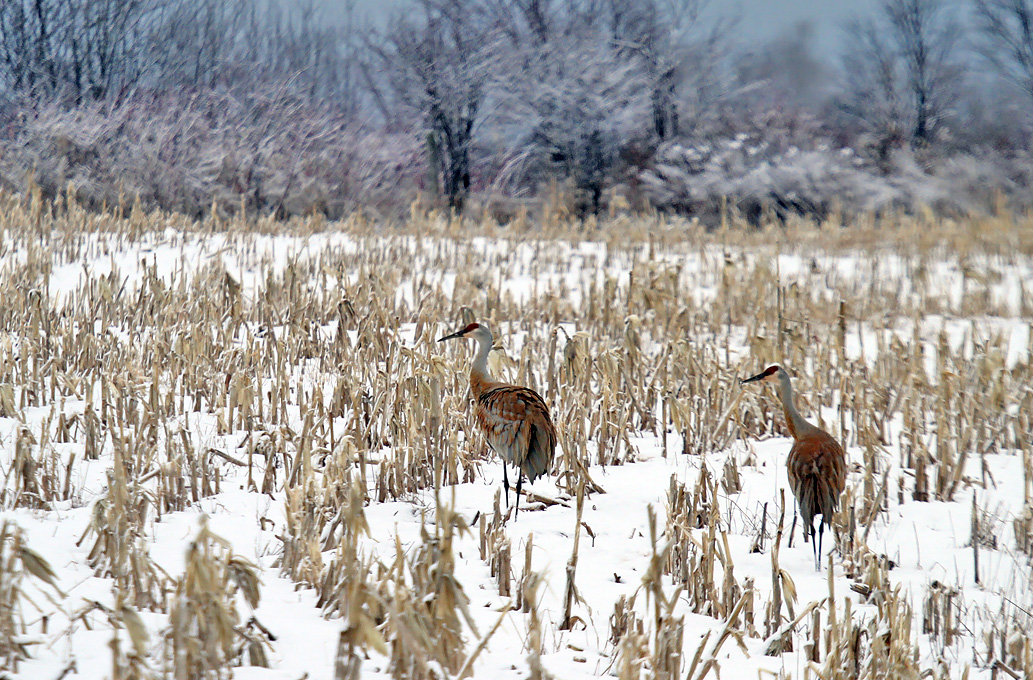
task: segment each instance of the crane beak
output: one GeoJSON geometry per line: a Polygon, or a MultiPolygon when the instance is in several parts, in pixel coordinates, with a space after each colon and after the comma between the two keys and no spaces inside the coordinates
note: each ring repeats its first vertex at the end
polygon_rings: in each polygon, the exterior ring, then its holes
{"type": "Polygon", "coordinates": [[[745,385],[745,384],[763,380],[766,376],[766,373],[763,372],[761,373],[746,379],[740,381],[740,385],[745,385]]]}
{"type": "Polygon", "coordinates": [[[464,337],[464,329],[438,339],[438,342],[440,342],[451,339],[464,337]]]}

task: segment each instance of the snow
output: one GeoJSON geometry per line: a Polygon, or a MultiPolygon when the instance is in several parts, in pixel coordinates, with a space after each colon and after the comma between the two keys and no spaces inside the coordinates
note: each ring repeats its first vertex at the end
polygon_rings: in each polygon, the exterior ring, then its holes
{"type": "MultiPolygon", "coordinates": [[[[522,573],[525,542],[533,541],[532,568],[544,575],[538,606],[544,629],[543,664],[555,677],[574,679],[616,674],[608,621],[616,601],[639,591],[652,554],[646,508],[653,507],[663,528],[671,476],[692,488],[704,467],[717,480],[728,458],[738,461],[743,490],[718,497],[739,584],[752,577],[758,589],[758,626],[771,586],[770,537],[763,553],[750,552],[764,506],[771,524],[780,490],[791,498],[785,471],[789,439],[738,440],[726,451],[703,456],[683,454],[680,436],[671,431],[664,451],[659,438],[640,433],[632,437],[633,460],[621,466],[591,466],[590,475],[606,490],[585,500],[576,584],[584,600],[573,608],[584,624],[561,632],[567,561],[573,548],[576,502],[545,478],[532,484],[533,492],[563,501],[545,509],[528,508],[506,524],[516,575],[522,573]]],[[[942,650],[927,636],[916,634],[925,661],[942,654],[951,662],[952,677],[960,677],[964,664],[974,664],[968,678],[991,676],[974,658],[984,620],[1011,599],[1029,605],[1029,561],[1015,551],[1010,520],[1022,511],[1023,459],[1010,451],[970,457],[966,475],[980,480],[984,464],[994,480],[985,487],[964,483],[952,503],[896,500],[901,422],[897,418],[880,459],[891,483],[886,513],[878,514],[867,543],[895,564],[888,577],[912,599],[918,631],[924,594],[934,580],[959,588],[964,605],[962,641],[942,650]],[[979,507],[999,508],[999,548],[980,551],[980,583],[974,577],[970,530],[973,495],[979,507]]],[[[221,491],[177,512],[148,517],[146,541],[152,560],[173,578],[183,573],[185,552],[204,519],[213,532],[231,541],[233,551],[261,567],[261,601],[253,615],[274,634],[269,668],[235,667],[234,677],[246,680],[332,678],[342,620],[322,617],[313,591],[294,584],[276,569],[284,523],[284,494],[246,491],[246,469],[220,463],[221,491]]],[[[54,444],[62,468],[74,453],[73,498],[45,510],[4,507],[0,520],[12,520],[25,531],[26,543],[51,563],[64,598],[39,584],[29,587],[31,602],[23,605],[27,637],[37,640],[13,677],[56,678],[74,661],[74,677],[89,680],[110,677],[112,626],[99,612],[76,616],[91,600],[115,607],[112,579],[97,576],[87,561],[93,538],[84,540],[97,500],[105,496],[112,451],[109,443],[98,460],[83,460],[81,443],[54,444]]],[[[245,235],[195,235],[170,231],[132,241],[100,235],[87,236],[87,261],[55,262],[47,291],[56,305],[73,303],[85,285],[113,273],[133,292],[153,276],[172,287],[210,264],[220,265],[240,283],[245,300],[256,300],[268,273],[336,249],[356,254],[376,239],[331,232],[304,237],[245,235]]],[[[566,311],[584,304],[586,288],[609,279],[626,288],[631,268],[646,256],[596,243],[547,244],[479,239],[463,243],[476,258],[508,258],[517,264],[493,283],[510,305],[553,296],[566,311]]],[[[971,348],[996,333],[1007,337],[1006,367],[1029,360],[1031,323],[1021,316],[1021,287],[1033,280],[1033,262],[975,264],[1003,272],[988,294],[1006,314],[968,317],[926,316],[916,329],[904,319],[890,328],[850,327],[845,350],[848,358],[872,363],[892,335],[907,344],[916,334],[932,347],[943,332],[952,346],[971,348]]],[[[388,564],[394,559],[395,537],[406,552],[419,544],[421,524],[434,521],[433,489],[403,501],[371,502],[365,510],[371,533],[361,542],[364,553],[388,564]]],[[[781,275],[790,281],[817,262],[830,278],[829,289],[883,277],[907,305],[912,262],[886,256],[878,272],[858,266],[858,256],[784,252],[777,258],[781,275]]],[[[456,575],[468,596],[479,633],[489,631],[508,599],[499,595],[487,564],[479,560],[477,528],[455,542],[456,575]]],[[[476,678],[524,678],[527,672],[528,615],[511,611],[474,666],[476,678]]],[[[799,632],[794,652],[764,657],[760,639],[747,639],[746,651],[729,641],[718,655],[723,677],[754,677],[759,670],[804,677],[807,665],[799,632]]],[[[680,290],[692,291],[695,305],[707,305],[720,287],[719,268],[707,265],[728,250],[692,248],[657,254],[656,262],[679,266],[680,290]]],[[[475,481],[442,489],[441,497],[468,521],[490,509],[503,477],[499,462],[483,464],[475,481]]],[[[797,587],[797,610],[829,595],[825,573],[815,571],[811,549],[797,538],[792,548],[782,545],[781,563],[797,587]]],[[[196,446],[236,450],[241,434],[217,435],[216,414],[200,414],[183,422],[196,446]]],[[[724,621],[693,613],[683,594],[674,612],[685,617],[685,661],[690,660],[707,631],[719,632],[724,621]]],[[[963,276],[956,262],[930,263],[926,273],[942,286],[948,307],[961,305],[963,276]]],[[[464,271],[422,271],[422,283],[447,299],[464,271]]],[[[0,418],[0,460],[6,473],[11,468],[19,422],[0,418]]],[[[418,268],[426,250],[451,246],[445,238],[383,236],[405,243],[418,268]]],[[[856,612],[871,609],[850,587],[837,555],[834,581],[838,599],[852,598],[856,612]]],[[[372,651],[362,667],[363,678],[390,677],[387,659],[372,651]]],[[[141,612],[154,648],[169,622],[166,614],[141,612]]],[[[23,409],[24,424],[38,435],[52,412],[50,407],[23,409]]],[[[417,306],[420,293],[411,279],[397,286],[397,302],[417,306]]],[[[523,335],[501,327],[509,357],[519,357],[523,335]]],[[[859,486],[863,448],[850,446],[851,484],[859,486]]],[[[327,275],[327,286],[358,282],[359,271],[327,275]]],[[[88,404],[82,399],[66,399],[64,414],[82,414],[88,404]]],[[[408,347],[415,341],[414,325],[402,325],[400,340],[408,347]]],[[[562,323],[568,337],[579,331],[575,322],[562,323]]],[[[935,380],[936,367],[930,351],[926,371],[935,380]]],[[[837,422],[836,410],[825,409],[823,421],[837,422]]],[[[143,341],[118,328],[124,342],[143,341]]],[[[336,327],[328,323],[322,337],[332,338],[336,327]]],[[[301,419],[295,408],[292,427],[300,431],[301,419]]],[[[667,595],[676,591],[669,577],[664,578],[667,595]]],[[[637,609],[644,614],[645,595],[639,594],[637,609]]],[[[5,267],[26,256],[15,251],[5,267]]],[[[475,636],[466,630],[469,651],[475,636]]],[[[745,344],[732,349],[745,356],[745,344]]]]}

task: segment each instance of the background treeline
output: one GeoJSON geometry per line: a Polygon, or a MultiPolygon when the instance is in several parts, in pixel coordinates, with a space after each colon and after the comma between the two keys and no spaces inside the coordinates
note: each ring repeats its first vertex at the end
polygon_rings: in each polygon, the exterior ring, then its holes
{"type": "Polygon", "coordinates": [[[269,0],[1,0],[0,5],[0,188],[20,190],[31,180],[53,196],[73,185],[80,201],[97,206],[135,201],[199,215],[213,209],[283,216],[318,211],[334,217],[360,207],[385,215],[405,214],[413,200],[508,218],[547,199],[577,214],[652,207],[716,222],[725,208],[752,218],[768,212],[780,217],[929,210],[952,214],[1032,208],[1033,0],[884,0],[873,13],[840,28],[836,52],[817,56],[806,24],[765,44],[744,45],[736,19],[701,0],[406,0],[388,21],[374,24],[347,2],[330,16],[314,3],[274,3],[269,0]]]}

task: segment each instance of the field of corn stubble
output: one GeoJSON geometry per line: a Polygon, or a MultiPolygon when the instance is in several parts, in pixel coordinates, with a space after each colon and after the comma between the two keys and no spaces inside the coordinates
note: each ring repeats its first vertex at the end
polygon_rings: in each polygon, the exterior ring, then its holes
{"type": "Polygon", "coordinates": [[[553,210],[532,227],[523,218],[505,228],[415,210],[407,225],[376,224],[359,216],[331,225],[316,218],[284,224],[212,217],[202,222],[130,208],[100,215],[32,194],[0,198],[0,676],[25,678],[546,678],[614,677],[1019,678],[1033,674],[1033,287],[1033,219],[996,218],[955,223],[903,217],[883,226],[788,224],[753,231],[730,217],[727,227],[711,235],[689,223],[617,216],[600,223],[574,224],[553,210]],[[550,405],[561,441],[551,474],[533,483],[515,519],[500,496],[502,470],[476,429],[466,381],[471,347],[434,341],[472,319],[490,323],[499,349],[489,359],[496,377],[536,388],[550,405]],[[848,482],[820,573],[794,519],[784,466],[790,443],[774,393],[737,382],[773,361],[791,370],[802,413],[841,440],[849,455],[848,482]]]}

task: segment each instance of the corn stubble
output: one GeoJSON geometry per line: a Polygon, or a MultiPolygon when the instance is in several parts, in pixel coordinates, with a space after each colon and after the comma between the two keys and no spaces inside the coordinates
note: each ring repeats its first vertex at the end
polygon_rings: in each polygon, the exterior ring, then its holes
{"type": "MultiPolygon", "coordinates": [[[[634,464],[636,435],[656,436],[665,457],[686,454],[700,460],[696,482],[670,480],[664,517],[642,508],[652,550],[640,589],[614,603],[609,625],[613,672],[621,678],[717,678],[725,645],[773,654],[802,648],[809,677],[939,677],[957,671],[919,656],[920,636],[938,649],[973,644],[979,665],[1016,676],[1033,671],[1028,598],[993,611],[969,602],[945,583],[911,594],[890,585],[891,558],[868,545],[869,532],[892,506],[957,499],[994,481],[967,475],[974,461],[996,453],[1023,457],[1026,510],[1012,521],[1013,545],[986,543],[1007,522],[993,509],[973,506],[973,554],[995,549],[1025,560],[1026,594],[1033,546],[1033,365],[1028,358],[1007,366],[1008,336],[971,323],[960,346],[943,332],[926,342],[930,315],[1033,317],[1033,291],[1023,284],[1017,310],[993,288],[1033,243],[1033,226],[1000,218],[930,224],[923,218],[895,217],[896,250],[882,247],[887,226],[863,223],[843,230],[799,222],[752,231],[730,216],[723,230],[709,235],[693,224],[623,217],[576,225],[561,214],[544,214],[540,227],[468,223],[414,207],[411,222],[386,229],[358,213],[339,225],[357,247],[318,245],[280,267],[256,245],[259,236],[287,231],[318,244],[328,226],[322,219],[247,222],[213,215],[200,222],[119,205],[103,215],[78,208],[71,190],[51,204],[38,192],[0,196],[0,251],[11,253],[0,269],[0,417],[16,419],[13,460],[0,493],[3,508],[51,509],[58,503],[82,504],[82,461],[111,459],[106,489],[83,541],[96,574],[111,579],[118,607],[80,613],[112,620],[114,677],[216,678],[238,664],[264,665],[276,643],[246,611],[262,593],[256,570],[204,525],[191,545],[184,575],[165,574],[147,554],[148,523],[220,492],[228,475],[285,503],[278,568],[301,588],[314,589],[324,615],[342,620],[334,677],[357,679],[371,651],[383,655],[394,678],[466,677],[498,626],[481,634],[469,613],[469,599],[455,573],[455,541],[472,532],[505,605],[527,621],[529,673],[544,678],[540,575],[532,567],[530,537],[517,576],[500,501],[471,528],[442,496],[449,485],[475,480],[489,457],[468,404],[464,354],[434,344],[438,323],[476,316],[523,339],[519,353],[492,355],[495,372],[545,394],[564,431],[553,471],[565,505],[603,491],[588,467],[634,464]],[[802,603],[778,554],[795,537],[787,498],[773,499],[749,519],[748,542],[771,557],[770,583],[737,577],[728,505],[753,457],[731,455],[717,472],[702,461],[742,440],[782,434],[782,415],[771,398],[736,387],[745,370],[776,360],[796,369],[802,408],[850,448],[855,466],[834,525],[851,596],[830,590],[824,599],[802,603]],[[433,490],[418,543],[385,560],[366,551],[368,504],[402,500],[419,504],[433,490]],[[158,241],[187,247],[214,237],[254,276],[245,285],[216,258],[163,274],[146,249],[158,241]],[[50,294],[55,268],[108,259],[111,269],[58,296],[50,294]],[[135,611],[165,612],[170,625],[158,641],[133,632],[135,611]],[[964,271],[960,296],[945,295],[933,272],[946,259],[964,271]],[[693,649],[685,640],[685,614],[715,618],[714,629],[693,649]],[[787,285],[778,255],[806,253],[810,264],[787,285]],[[517,276],[552,283],[519,297],[501,282],[517,276]],[[133,285],[110,253],[137,252],[133,285]],[[836,267],[838,255],[854,256],[861,278],[844,277],[836,267]],[[195,434],[200,418],[216,424],[216,444],[195,434]],[[47,412],[41,428],[23,422],[27,407],[47,412]],[[503,239],[499,248],[469,238],[471,233],[503,239]],[[889,477],[891,452],[899,452],[896,478],[889,477]],[[887,259],[904,274],[884,276],[887,259]],[[866,364],[848,346],[877,357],[866,364]]],[[[10,667],[25,656],[22,573],[50,582],[44,561],[29,569],[18,529],[5,523],[0,531],[0,650],[10,667]]],[[[570,557],[563,627],[582,625],[589,614],[577,594],[577,551],[570,557]]]]}
{"type": "Polygon", "coordinates": [[[55,573],[46,559],[32,549],[26,542],[23,530],[14,523],[5,519],[0,525],[0,656],[3,660],[3,667],[17,673],[19,662],[29,656],[31,646],[43,641],[28,634],[27,622],[33,612],[26,612],[26,606],[32,606],[31,596],[25,590],[29,578],[47,586],[46,595],[57,599],[63,596],[56,583],[55,573]]]}

